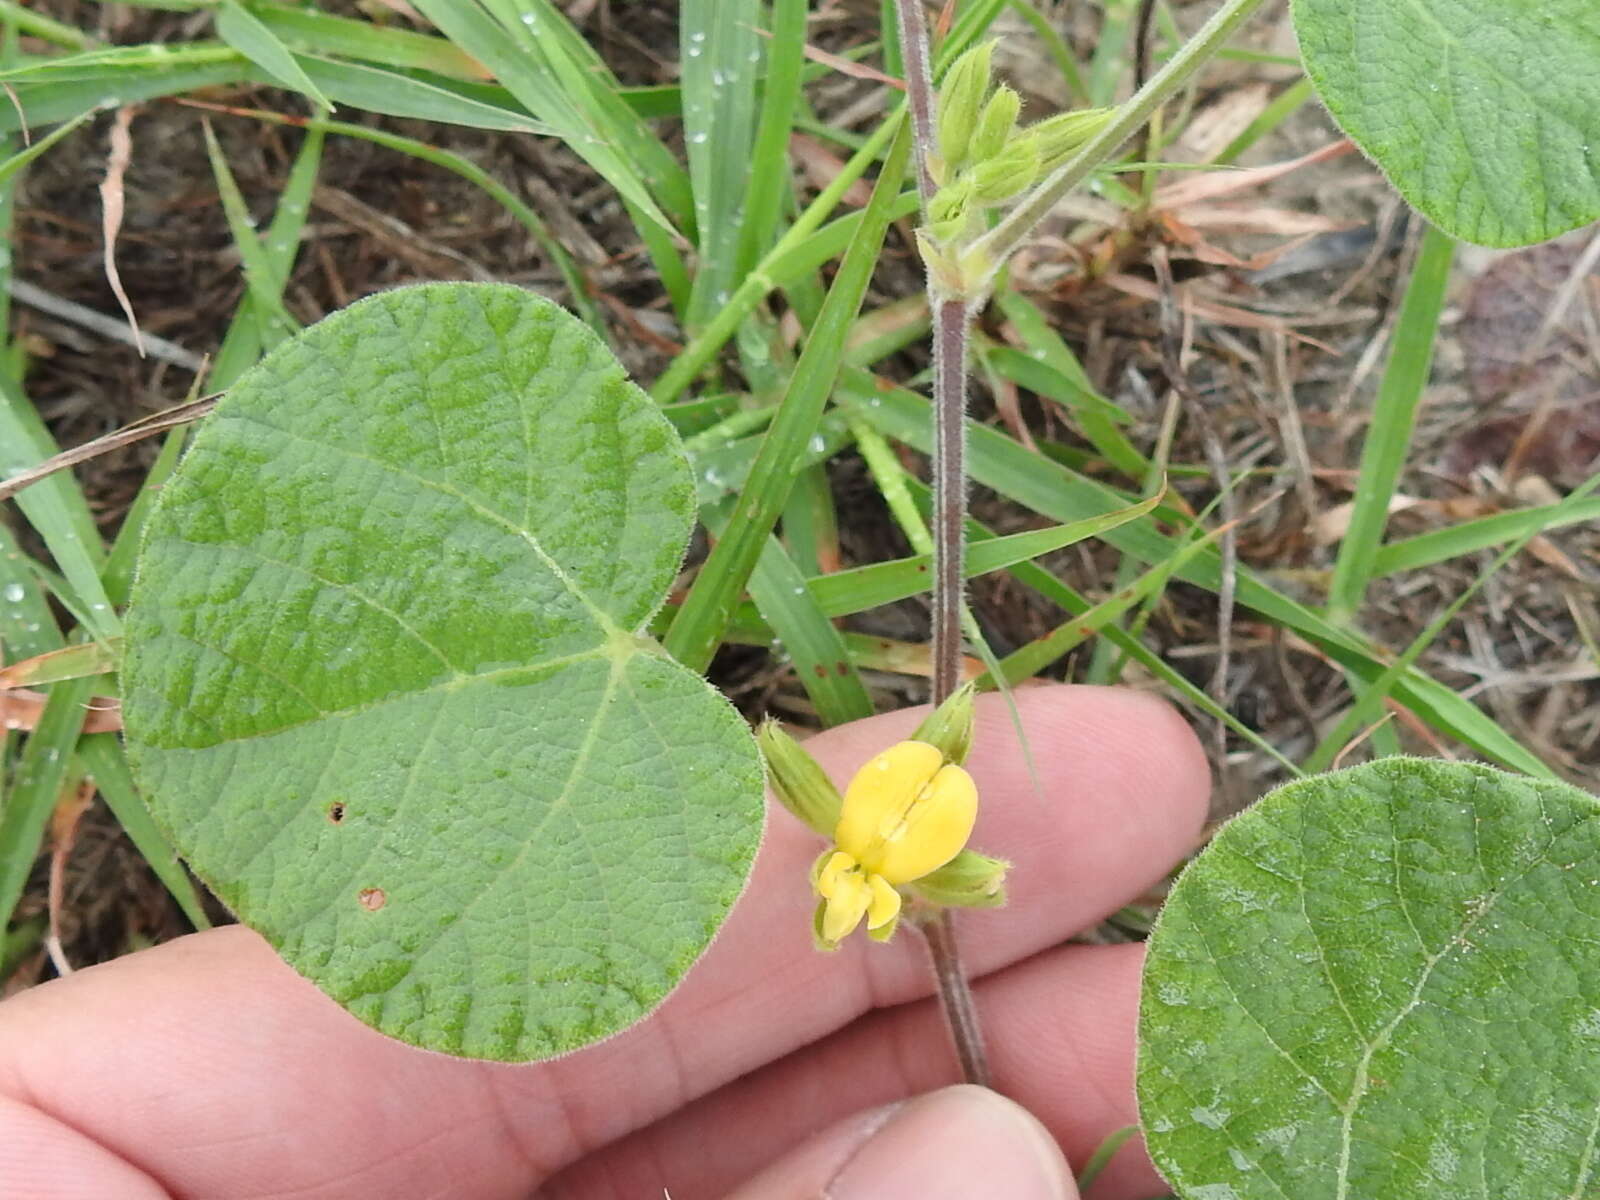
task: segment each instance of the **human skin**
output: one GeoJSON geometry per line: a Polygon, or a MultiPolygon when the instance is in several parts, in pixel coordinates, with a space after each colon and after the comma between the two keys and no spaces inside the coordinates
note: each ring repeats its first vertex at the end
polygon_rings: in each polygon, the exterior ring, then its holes
{"type": "MultiPolygon", "coordinates": [[[[395,1043],[349,1016],[278,959],[260,937],[238,926],[200,933],[35,987],[0,1005],[0,1193],[32,1200],[181,1196],[206,1200],[545,1196],[579,1200],[736,1195],[743,1199],[954,1194],[967,1165],[999,1196],[1076,1195],[1066,1178],[1051,1184],[1048,1138],[1024,1153],[1038,1127],[1004,1100],[970,1089],[936,1092],[958,1080],[918,937],[906,930],[885,946],[856,935],[831,956],[812,950],[808,869],[822,843],[774,804],[751,883],[715,943],[655,1014],[610,1040],[550,1062],[510,1066],[453,1059],[395,1043]],[[1010,1168],[1039,1176],[1005,1182],[1010,1168]]],[[[1040,784],[1036,791],[1003,699],[983,697],[970,767],[981,793],[974,847],[1013,861],[1008,907],[956,917],[999,1091],[1033,1114],[1076,1165],[1110,1133],[1135,1121],[1132,1061],[1142,947],[1067,945],[1065,940],[1143,892],[1195,846],[1208,805],[1209,771],[1194,734],[1164,702],[1126,690],[1045,685],[1016,694],[1040,784]]],[[[806,745],[841,784],[872,755],[909,734],[922,715],[911,709],[824,732],[806,745]]],[[[1137,1142],[1119,1152],[1091,1200],[1136,1200],[1166,1193],[1137,1142]]]]}

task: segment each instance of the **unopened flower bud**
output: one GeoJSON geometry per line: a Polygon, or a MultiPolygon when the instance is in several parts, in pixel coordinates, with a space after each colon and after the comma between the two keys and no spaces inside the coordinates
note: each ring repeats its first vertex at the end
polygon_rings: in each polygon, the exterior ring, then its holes
{"type": "Polygon", "coordinates": [[[1004,883],[1009,867],[1007,862],[969,850],[964,850],[950,862],[909,885],[910,889],[923,899],[942,906],[979,908],[1000,907],[1006,902],[1004,883]]]}
{"type": "Polygon", "coordinates": [[[940,153],[949,171],[958,170],[967,161],[970,143],[977,126],[983,99],[989,88],[990,64],[994,43],[989,41],[971,48],[958,59],[945,74],[939,90],[937,109],[937,133],[940,153]]]}
{"type": "Polygon", "coordinates": [[[768,782],[773,792],[786,808],[816,833],[831,838],[838,823],[843,802],[835,786],[812,756],[775,721],[768,720],[758,728],[756,738],[768,768],[768,782]]]}
{"type": "Polygon", "coordinates": [[[969,156],[973,163],[980,164],[1000,153],[1015,130],[1021,104],[1020,95],[1008,86],[1000,85],[984,106],[970,142],[969,156]]]}
{"type": "Polygon", "coordinates": [[[1067,161],[1092,138],[1101,131],[1110,120],[1114,111],[1110,108],[1094,108],[1059,114],[1032,125],[1027,129],[1037,140],[1041,174],[1053,171],[1067,161]]]}
{"type": "Polygon", "coordinates": [[[1031,186],[1039,174],[1040,156],[1037,141],[1030,133],[1025,132],[1013,138],[994,156],[975,165],[971,170],[973,197],[979,204],[995,204],[1017,195],[1031,186]]]}
{"type": "Polygon", "coordinates": [[[939,749],[946,761],[963,766],[971,748],[973,739],[976,686],[969,681],[955,691],[921,723],[912,735],[912,740],[929,743],[939,749]]]}

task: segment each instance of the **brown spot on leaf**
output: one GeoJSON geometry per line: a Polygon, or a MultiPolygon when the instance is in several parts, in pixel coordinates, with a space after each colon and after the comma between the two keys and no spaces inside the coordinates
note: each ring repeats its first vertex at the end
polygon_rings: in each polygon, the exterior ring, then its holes
{"type": "Polygon", "coordinates": [[[346,812],[346,808],[344,804],[340,802],[334,802],[328,807],[327,812],[328,819],[335,824],[341,824],[345,818],[346,812]]]}
{"type": "Polygon", "coordinates": [[[358,894],[358,902],[365,910],[375,912],[383,907],[386,902],[386,894],[382,889],[369,887],[361,890],[358,894]]]}

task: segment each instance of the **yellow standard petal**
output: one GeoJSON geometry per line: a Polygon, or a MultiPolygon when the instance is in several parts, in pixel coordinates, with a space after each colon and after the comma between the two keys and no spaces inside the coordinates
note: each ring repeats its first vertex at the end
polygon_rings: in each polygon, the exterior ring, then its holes
{"type": "Polygon", "coordinates": [[[881,829],[881,849],[873,862],[863,861],[863,866],[894,884],[914,881],[951,861],[964,847],[972,832],[977,810],[977,789],[969,773],[954,764],[944,766],[918,794],[899,822],[881,829]]]}
{"type": "Polygon", "coordinates": [[[839,848],[851,854],[870,871],[876,869],[868,861],[883,825],[898,823],[920,790],[928,784],[944,763],[942,752],[927,742],[906,741],[892,746],[878,755],[859,770],[847,788],[834,839],[839,848]]]}

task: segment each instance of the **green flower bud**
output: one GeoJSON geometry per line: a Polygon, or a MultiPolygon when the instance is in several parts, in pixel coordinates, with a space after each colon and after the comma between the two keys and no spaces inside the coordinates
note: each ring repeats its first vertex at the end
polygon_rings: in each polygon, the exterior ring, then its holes
{"type": "Polygon", "coordinates": [[[832,839],[844,803],[836,787],[812,756],[774,721],[768,720],[757,729],[756,739],[767,765],[769,786],[780,801],[789,811],[820,836],[832,839]]]}
{"type": "Polygon", "coordinates": [[[1051,172],[1067,161],[1109,122],[1114,112],[1112,108],[1095,108],[1059,114],[1029,127],[1028,131],[1037,139],[1041,174],[1051,172]]]}
{"type": "Polygon", "coordinates": [[[1010,198],[1028,189],[1038,176],[1040,167],[1040,154],[1037,139],[1030,133],[1026,132],[1015,137],[996,155],[975,165],[971,170],[973,197],[979,204],[995,204],[1010,198]]]}
{"type": "Polygon", "coordinates": [[[974,163],[981,164],[1000,153],[1014,132],[1021,105],[1020,95],[1010,88],[1002,84],[993,94],[983,108],[969,146],[969,156],[974,163]]]}
{"type": "Polygon", "coordinates": [[[957,689],[932,713],[922,722],[911,736],[912,740],[929,743],[939,749],[947,762],[963,765],[973,744],[975,685],[969,682],[957,689]]]}
{"type": "Polygon", "coordinates": [[[969,850],[964,850],[947,864],[915,881],[907,889],[929,902],[948,907],[990,908],[1004,905],[1006,901],[1004,882],[1010,863],[969,850]]]}
{"type": "Polygon", "coordinates": [[[994,43],[990,41],[973,47],[960,57],[945,74],[939,91],[936,118],[939,151],[948,170],[957,171],[967,160],[970,141],[977,126],[983,99],[989,88],[991,59],[994,43]]]}

